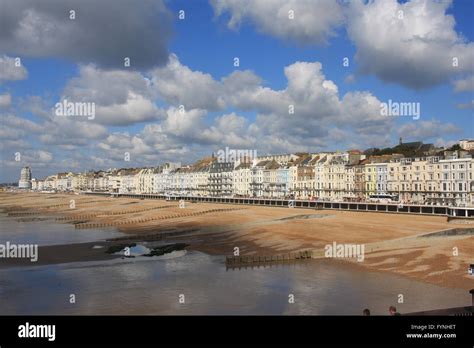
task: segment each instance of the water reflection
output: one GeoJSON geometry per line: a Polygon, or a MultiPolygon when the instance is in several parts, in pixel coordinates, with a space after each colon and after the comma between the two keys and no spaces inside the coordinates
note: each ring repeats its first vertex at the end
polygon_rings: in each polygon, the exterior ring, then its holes
{"type": "Polygon", "coordinates": [[[400,312],[407,312],[462,305],[470,304],[470,296],[466,291],[443,288],[384,273],[354,271],[334,264],[327,260],[267,268],[254,268],[226,271],[222,257],[215,257],[197,252],[175,254],[173,258],[147,257],[96,262],[7,269],[0,269],[0,314],[354,314],[358,315],[368,306],[373,314],[386,314],[389,305],[396,305],[400,312]],[[76,304],[68,303],[70,293],[76,294],[76,304]],[[397,304],[397,295],[404,294],[405,303],[397,304]],[[179,294],[185,294],[185,304],[179,304],[179,294]],[[294,294],[295,303],[289,303],[289,294],[294,294]]]}

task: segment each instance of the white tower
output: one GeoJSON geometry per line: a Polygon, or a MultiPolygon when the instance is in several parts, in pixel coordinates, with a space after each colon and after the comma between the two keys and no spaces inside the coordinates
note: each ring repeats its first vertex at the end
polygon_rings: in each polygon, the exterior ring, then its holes
{"type": "Polygon", "coordinates": [[[27,167],[23,167],[21,171],[19,183],[18,187],[21,189],[31,189],[31,171],[30,167],[26,166],[27,167]]]}

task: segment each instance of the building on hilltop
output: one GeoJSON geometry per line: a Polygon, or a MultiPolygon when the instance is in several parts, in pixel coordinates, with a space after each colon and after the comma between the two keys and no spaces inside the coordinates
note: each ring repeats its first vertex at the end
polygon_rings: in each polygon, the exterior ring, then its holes
{"type": "Polygon", "coordinates": [[[474,140],[463,139],[459,141],[459,144],[460,148],[466,151],[473,151],[474,149],[474,140]]]}

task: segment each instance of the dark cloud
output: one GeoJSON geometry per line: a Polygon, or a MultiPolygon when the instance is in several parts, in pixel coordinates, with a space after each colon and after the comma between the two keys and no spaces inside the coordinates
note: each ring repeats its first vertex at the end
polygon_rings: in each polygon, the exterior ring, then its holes
{"type": "Polygon", "coordinates": [[[124,57],[130,57],[132,69],[145,69],[165,63],[168,58],[167,44],[172,34],[172,17],[162,0],[142,0],[138,1],[126,0],[64,0],[60,1],[48,0],[3,0],[0,4],[0,46],[3,52],[12,55],[39,57],[61,57],[83,63],[93,63],[106,68],[124,66],[124,57]],[[70,10],[75,10],[75,20],[70,19],[70,10]]]}

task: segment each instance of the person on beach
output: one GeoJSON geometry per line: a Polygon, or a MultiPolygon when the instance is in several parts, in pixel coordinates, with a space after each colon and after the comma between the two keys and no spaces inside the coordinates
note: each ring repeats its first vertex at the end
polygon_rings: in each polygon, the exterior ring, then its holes
{"type": "Polygon", "coordinates": [[[392,306],[390,306],[389,309],[389,314],[392,316],[397,316],[401,314],[397,312],[396,307],[392,306]]]}
{"type": "Polygon", "coordinates": [[[369,309],[367,308],[363,310],[363,316],[370,316],[371,314],[369,309]]]}

